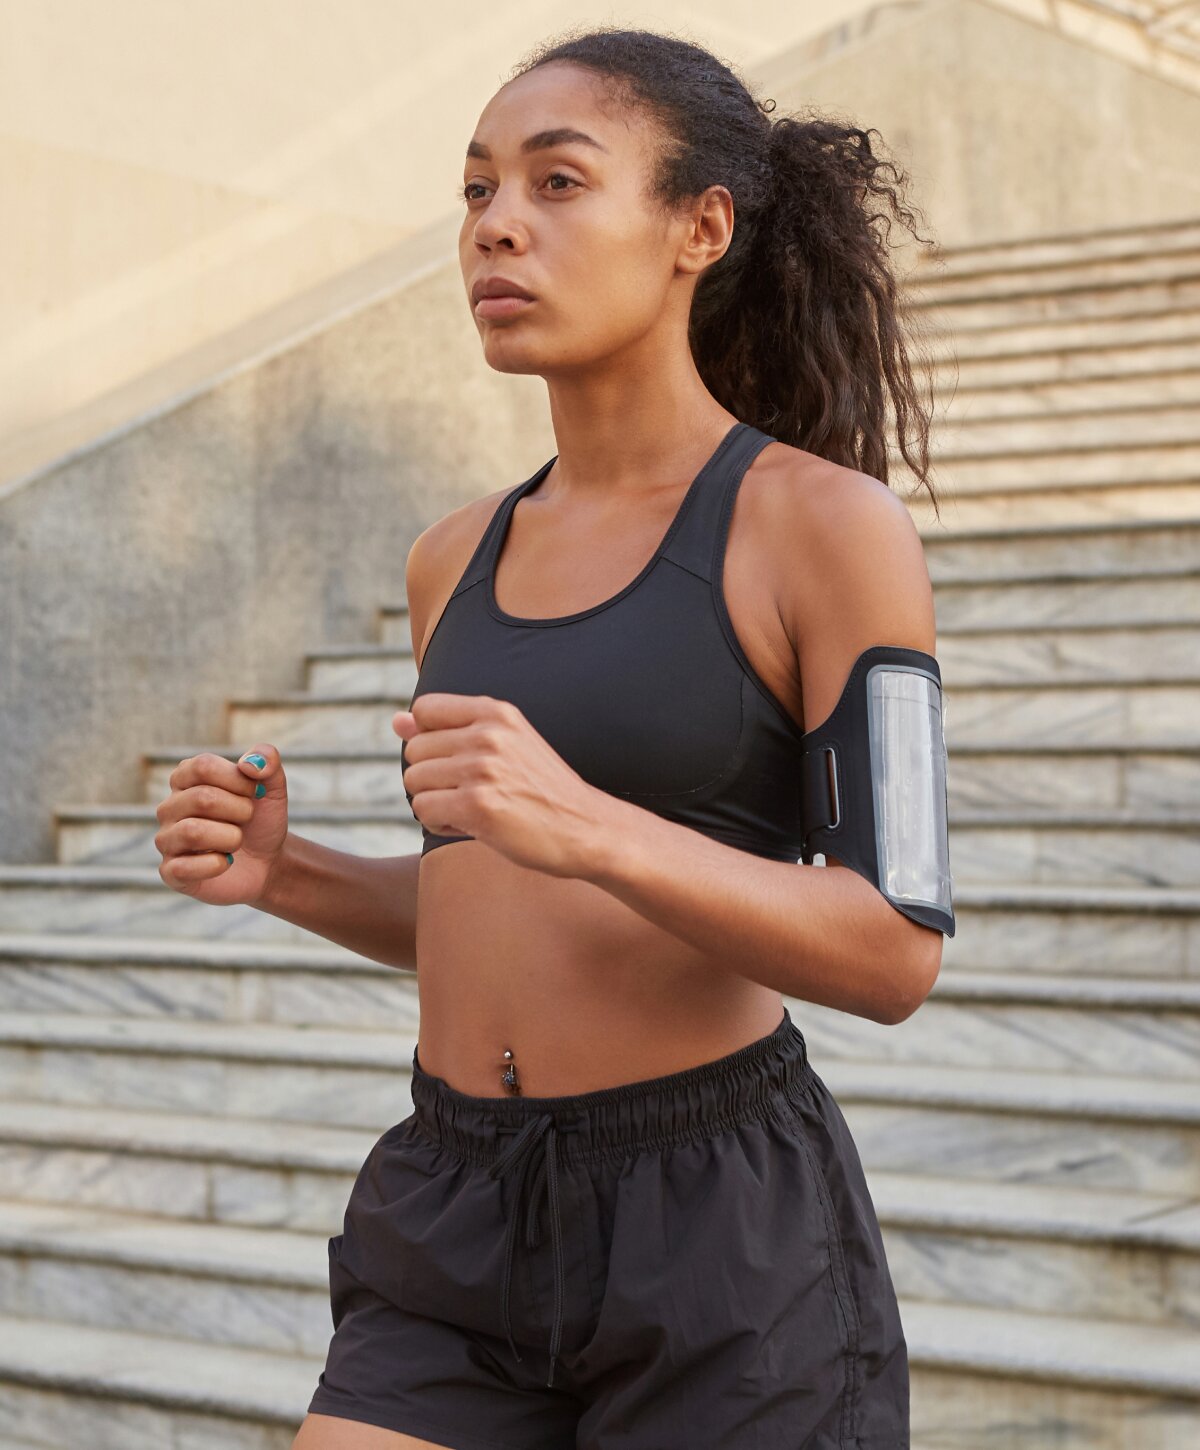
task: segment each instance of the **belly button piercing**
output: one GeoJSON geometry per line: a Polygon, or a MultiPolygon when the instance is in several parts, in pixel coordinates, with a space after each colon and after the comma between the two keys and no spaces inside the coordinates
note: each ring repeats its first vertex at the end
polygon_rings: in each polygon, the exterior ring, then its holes
{"type": "Polygon", "coordinates": [[[512,1060],[514,1055],[511,1050],[505,1049],[503,1055],[510,1065],[506,1069],[501,1079],[502,1083],[511,1094],[520,1094],[521,1090],[517,1077],[515,1064],[512,1060]]]}

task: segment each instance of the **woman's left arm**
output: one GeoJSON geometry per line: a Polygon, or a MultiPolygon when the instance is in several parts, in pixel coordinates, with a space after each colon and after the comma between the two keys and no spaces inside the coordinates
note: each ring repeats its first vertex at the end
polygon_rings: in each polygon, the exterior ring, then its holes
{"type": "MultiPolygon", "coordinates": [[[[943,934],[900,913],[868,880],[830,858],[826,867],[768,860],[718,842],[612,796],[596,802],[595,830],[583,839],[579,874],[624,902],[639,914],[714,957],[728,961],[739,974],[793,996],[893,1025],[910,1016],[927,996],[940,970],[943,934]]],[[[933,594],[920,536],[904,501],[876,478],[833,467],[794,490],[788,535],[776,542],[805,566],[786,569],[779,607],[796,653],[807,728],[824,720],[837,703],[853,662],[864,649],[877,644],[901,645],[935,655],[936,637],[933,594]]]]}

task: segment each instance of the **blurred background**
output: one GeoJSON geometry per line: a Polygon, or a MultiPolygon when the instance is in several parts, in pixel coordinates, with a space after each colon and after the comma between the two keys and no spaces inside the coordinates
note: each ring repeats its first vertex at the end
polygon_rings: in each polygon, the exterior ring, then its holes
{"type": "Polygon", "coordinates": [[[420,850],[389,721],[416,681],[404,597],[404,559],[415,535],[458,503],[526,477],[555,451],[542,380],[493,374],[483,361],[457,263],[462,155],[480,110],[529,47],[575,23],[621,23],[687,34],[735,65],[781,112],[811,105],[874,129],[906,172],[937,244],[897,252],[909,315],[932,339],[938,404],[932,444],[941,520],[912,496],[935,588],[946,715],[958,929],[928,1003],[898,1028],[788,1002],[861,1147],[910,1341],[916,1450],[1194,1450],[1200,1436],[1200,5],[1109,0],[694,1],[621,11],[580,4],[282,0],[0,0],[0,1450],[288,1449],[321,1367],[330,1330],[326,1252],[362,1157],[383,1128],[408,1113],[416,981],[259,912],[199,906],[158,879],[154,808],[182,756],[269,738],[284,750],[296,831],[365,856],[420,850]]]}

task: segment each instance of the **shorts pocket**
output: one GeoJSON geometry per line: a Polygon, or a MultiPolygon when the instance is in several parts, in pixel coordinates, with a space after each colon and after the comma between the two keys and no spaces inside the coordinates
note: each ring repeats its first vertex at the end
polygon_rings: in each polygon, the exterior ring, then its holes
{"type": "Polygon", "coordinates": [[[827,1132],[820,1110],[820,1101],[806,1079],[790,1091],[783,1101],[781,1112],[792,1137],[804,1154],[825,1216],[831,1274],[845,1333],[846,1391],[843,1404],[841,1439],[847,1445],[855,1444],[857,1399],[860,1383],[861,1318],[859,1300],[853,1284],[843,1220],[845,1206],[840,1195],[835,1195],[831,1186],[831,1176],[836,1182],[840,1175],[830,1172],[831,1154],[837,1150],[837,1139],[827,1132]]]}

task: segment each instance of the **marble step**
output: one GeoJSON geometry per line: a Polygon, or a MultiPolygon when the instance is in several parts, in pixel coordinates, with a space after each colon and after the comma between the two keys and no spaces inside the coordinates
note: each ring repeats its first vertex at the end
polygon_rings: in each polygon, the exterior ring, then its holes
{"type": "MultiPolygon", "coordinates": [[[[210,943],[218,953],[231,949],[240,952],[257,943],[316,952],[313,972],[328,971],[332,953],[342,949],[283,919],[245,905],[215,907],[170,889],[161,879],[157,868],[146,865],[69,865],[54,863],[0,864],[0,932],[78,934],[81,941],[106,941],[116,936],[128,936],[134,945],[172,952],[181,939],[210,943]]],[[[246,1003],[258,1002],[265,988],[258,983],[246,1003]]],[[[363,958],[347,953],[357,963],[363,958]]]]}
{"type": "MultiPolygon", "coordinates": [[[[1019,447],[1007,423],[979,424],[980,436],[973,439],[952,438],[948,429],[936,428],[931,462],[935,486],[940,480],[944,494],[960,497],[1011,492],[1027,500],[1031,494],[1096,492],[1115,488],[1136,496],[1148,492],[1153,484],[1166,497],[1172,484],[1182,499],[1187,497],[1186,488],[1200,478],[1200,447],[1196,435],[1200,420],[1194,410],[1173,410],[1181,425],[1178,439],[1157,441],[1120,432],[1105,441],[1071,439],[1048,423],[1038,425],[1043,436],[1019,447]],[[990,439],[981,435],[990,429],[990,439]]],[[[906,497],[915,479],[900,455],[894,452],[889,456],[891,486],[906,497]]],[[[1193,511],[1180,508],[1175,517],[1196,517],[1193,511]]],[[[1130,512],[1129,517],[1150,517],[1130,512]]],[[[1040,522],[1030,517],[1027,526],[1040,522]]]]}
{"type": "MultiPolygon", "coordinates": [[[[1047,605],[1068,584],[1087,583],[1117,586],[1126,580],[1143,583],[1160,576],[1167,585],[1175,580],[1190,581],[1200,572],[1200,518],[1182,516],[1165,520],[1100,521],[1086,525],[1032,526],[995,531],[984,529],[962,532],[950,538],[932,536],[922,545],[938,602],[957,587],[980,584],[994,586],[1041,584],[1056,587],[1047,589],[1047,605]]],[[[1137,622],[1138,614],[1125,622],[1137,622]]]]}
{"type": "MultiPolygon", "coordinates": [[[[1176,622],[1115,627],[1097,622],[1089,626],[1078,620],[1065,626],[1049,619],[1038,625],[1022,625],[1006,620],[1004,628],[984,627],[967,630],[940,623],[937,653],[944,681],[963,687],[1005,684],[1140,683],[1150,677],[1158,681],[1192,681],[1200,674],[1200,619],[1195,623],[1176,622]]],[[[1200,573],[1194,576],[1198,602],[1200,598],[1200,573]]]]}
{"type": "MultiPolygon", "coordinates": [[[[415,1033],[417,1018],[416,973],[370,960],[294,927],[298,941],[213,937],[193,921],[188,935],[124,936],[105,930],[105,923],[80,922],[76,933],[60,923],[56,931],[0,933],[0,1013],[49,1012],[136,1018],[273,1024],[279,1026],[377,1027],[382,1021],[400,1023],[415,1033]]],[[[254,920],[278,921],[255,911],[254,920]]]]}
{"type": "Polygon", "coordinates": [[[920,1174],[897,1174],[868,1168],[868,1185],[883,1232],[890,1271],[903,1309],[908,1301],[972,1304],[999,1309],[1164,1324],[1200,1335],[1200,1206],[1194,1198],[1107,1189],[1102,1191],[1019,1183],[986,1183],[920,1174]]]}
{"type": "Polygon", "coordinates": [[[243,1345],[276,1353],[324,1356],[331,1334],[327,1234],[174,1220],[153,1215],[2,1199],[0,1207],[0,1316],[45,1318],[94,1327],[174,1336],[208,1344],[243,1345]]]}
{"type": "Polygon", "coordinates": [[[963,257],[952,263],[948,257],[942,267],[923,265],[905,275],[906,293],[931,303],[977,299],[991,301],[1049,293],[1072,293],[1126,286],[1148,281],[1186,280],[1200,272],[1200,228],[1194,225],[1165,246],[1156,238],[1150,249],[1138,252],[1128,247],[1102,256],[1063,255],[1055,262],[1017,262],[1011,256],[993,266],[967,265],[963,257]]]}
{"type": "Polygon", "coordinates": [[[969,971],[944,966],[929,996],[915,1014],[901,1024],[888,1026],[800,999],[785,998],[817,1062],[840,1058],[917,1067],[930,1063],[962,1068],[983,1067],[1013,1071],[1113,1074],[1192,1082],[1200,1100],[1200,979],[1115,977],[969,971]]]}
{"type": "Polygon", "coordinates": [[[943,248],[918,254],[910,274],[923,285],[956,279],[1007,275],[1023,271],[1054,271],[1096,263],[1142,261],[1149,252],[1155,256],[1195,252],[1200,245],[1200,218],[1093,229],[1084,232],[1043,235],[999,242],[978,242],[943,248]]]}
{"type": "Polygon", "coordinates": [[[183,1114],[211,1114],[217,1118],[271,1116],[285,1132],[292,1124],[367,1129],[399,1120],[410,1109],[409,1080],[417,1029],[415,1013],[391,1021],[387,1027],[336,1028],[269,1023],[29,1012],[8,1014],[0,1022],[0,1099],[183,1114]]]}
{"type": "Polygon", "coordinates": [[[1195,308],[1200,302],[1200,266],[1195,261],[1165,275],[1154,275],[1154,266],[1149,261],[1145,272],[1136,271],[1112,283],[1057,290],[1049,278],[1046,286],[987,295],[966,284],[955,295],[948,286],[940,290],[913,290],[905,294],[905,309],[924,316],[927,326],[962,336],[973,330],[1011,328],[1050,323],[1069,325],[1082,319],[1119,321],[1174,307],[1195,308]]]}
{"type": "Polygon", "coordinates": [[[1153,662],[1147,662],[1147,674],[1141,681],[1119,682],[1093,681],[1046,684],[1004,684],[958,687],[951,678],[945,682],[943,718],[948,749],[994,741],[1000,732],[1011,747],[1018,744],[1043,749],[1090,746],[1111,749],[1194,749],[1200,741],[1200,681],[1155,680],[1153,662]]]}
{"type": "Polygon", "coordinates": [[[1007,325],[977,326],[968,309],[957,327],[949,330],[936,312],[924,320],[933,327],[925,339],[930,362],[962,383],[992,376],[991,365],[997,363],[1002,377],[1006,368],[1029,366],[1029,359],[1062,357],[1069,366],[1086,352],[1122,367],[1134,365],[1141,350],[1186,344],[1200,335],[1200,304],[1159,307],[1130,314],[1017,321],[1007,325]]]}
{"type": "Polygon", "coordinates": [[[0,1434],[23,1437],[43,1450],[239,1450],[289,1450],[324,1365],[324,1356],[300,1356],[238,1346],[204,1345],[151,1333],[113,1330],[40,1319],[0,1315],[0,1434]]]}
{"type": "Polygon", "coordinates": [[[1200,310],[1190,313],[1191,329],[1180,336],[1177,330],[1162,342],[1150,337],[1128,343],[1112,338],[1106,345],[1032,348],[989,355],[954,354],[952,337],[930,340],[934,389],[940,408],[947,399],[979,398],[979,407],[985,411],[993,401],[1003,408],[1005,393],[1095,381],[1106,387],[1112,379],[1134,379],[1151,374],[1188,371],[1200,365],[1200,310]]]}
{"type": "Polygon", "coordinates": [[[1022,462],[1030,455],[1115,447],[1143,449],[1179,445],[1194,450],[1200,440],[1200,412],[1193,401],[1166,398],[1153,405],[1104,408],[1085,407],[1075,412],[1061,409],[1043,414],[996,417],[967,415],[939,416],[933,435],[932,454],[937,467],[951,459],[986,458],[1022,462]]]}
{"type": "Polygon", "coordinates": [[[1057,630],[1138,629],[1200,626],[1200,571],[1192,573],[1098,577],[1073,580],[987,581],[985,576],[973,583],[934,583],[939,656],[951,635],[986,634],[1001,638],[1010,633],[1022,642],[1039,637],[1034,632],[1057,630]]]}
{"type": "Polygon", "coordinates": [[[1057,749],[1012,748],[997,738],[957,747],[951,754],[947,773],[951,812],[1026,811],[1046,821],[1086,811],[1159,819],[1180,814],[1188,818],[1200,796],[1200,755],[1195,748],[1136,750],[1061,747],[1057,749]]]}
{"type": "MultiPolygon", "coordinates": [[[[400,769],[401,740],[392,732],[392,740],[375,748],[347,745],[331,750],[289,750],[285,759],[290,807],[303,806],[318,809],[355,803],[376,805],[401,804],[407,809],[400,769]]],[[[231,744],[194,744],[162,745],[142,753],[145,777],[145,801],[157,806],[170,792],[169,777],[182,759],[208,752],[236,761],[242,752],[231,744]]]]}
{"type": "Polygon", "coordinates": [[[843,1112],[864,1163],[874,1171],[925,1173],[982,1181],[1038,1183],[1098,1190],[1117,1189],[1195,1196],[1200,1192],[1200,1096],[1194,1080],[1146,1078],[1116,1074],[953,1066],[936,1063],[887,1063],[819,1055],[814,1047],[813,1063],[843,1112]]]}
{"type": "MultiPolygon", "coordinates": [[[[868,1180],[899,1299],[1107,1317],[1200,1330],[1200,1212],[1194,1200],[1161,1195],[996,1183],[983,1184],[922,1174],[870,1173],[868,1180]]],[[[91,1208],[0,1199],[0,1316],[47,1318],[102,1328],[151,1332],[214,1344],[241,1344],[280,1353],[324,1355],[330,1331],[326,1234],[212,1224],[91,1208]]]]}
{"type": "Polygon", "coordinates": [[[974,812],[952,811],[950,822],[950,847],[956,886],[1016,879],[1040,885],[1111,885],[1121,887],[1193,887],[1200,879],[1200,803],[1181,802],[1175,815],[1148,819],[1142,812],[1092,807],[1049,820],[1044,810],[986,808],[974,812]]]}
{"type": "MultiPolygon", "coordinates": [[[[1200,681],[1157,683],[1148,668],[1146,683],[1033,685],[958,688],[951,679],[945,685],[946,740],[951,749],[993,737],[999,728],[1010,746],[1103,746],[1109,748],[1192,748],[1200,737],[1200,681]]],[[[320,696],[296,692],[280,692],[276,695],[230,701],[230,732],[236,741],[270,741],[283,752],[295,746],[326,747],[382,745],[387,734],[400,743],[390,728],[391,714],[403,704],[393,696],[320,696]]],[[[381,854],[399,853],[394,841],[381,854]]]]}
{"type": "Polygon", "coordinates": [[[1151,409],[1167,403],[1175,407],[1200,404],[1200,364],[1182,368],[1127,372],[1057,381],[1051,380],[1035,383],[1012,383],[1002,387],[986,384],[970,386],[945,384],[938,389],[938,419],[967,423],[1025,420],[1063,415],[1082,416],[1090,412],[1151,409]]]}
{"type": "MultiPolygon", "coordinates": [[[[55,808],[58,861],[63,863],[158,864],[162,857],[154,843],[160,827],[154,807],[141,803],[69,803],[55,808]]],[[[301,835],[334,848],[373,858],[404,855],[421,852],[420,826],[403,796],[403,783],[397,749],[394,776],[400,784],[400,799],[382,803],[351,802],[343,805],[293,806],[289,795],[289,825],[301,835]]],[[[288,757],[284,754],[284,770],[288,771],[288,757]]]]}
{"type": "Polygon", "coordinates": [[[956,936],[944,940],[942,966],[992,972],[1030,973],[1045,970],[1073,976],[1200,977],[1200,888],[1044,885],[1015,881],[955,885],[956,936]]]}
{"type": "Polygon", "coordinates": [[[318,694],[327,695],[373,693],[409,697],[415,688],[418,674],[410,640],[397,645],[368,644],[343,646],[311,651],[306,656],[304,688],[318,694]]]}
{"type": "Polygon", "coordinates": [[[171,1219],[335,1234],[341,1229],[348,1195],[367,1154],[385,1130],[411,1112],[408,1073],[396,1074],[397,1092],[407,1100],[391,1120],[370,1130],[205,1113],[183,1114],[141,1109],[118,1109],[93,1103],[62,1104],[0,1099],[0,1177],[6,1196],[24,1201],[150,1214],[171,1219]]]}
{"type": "MultiPolygon", "coordinates": [[[[1015,474],[1007,465],[994,471],[991,460],[980,466],[993,477],[977,489],[965,490],[958,485],[971,483],[972,466],[944,468],[932,478],[940,506],[936,514],[926,491],[912,493],[908,482],[893,480],[892,486],[901,494],[923,540],[942,539],[953,542],[960,535],[1027,531],[1031,526],[1045,529],[1145,523],[1160,524],[1183,516],[1200,517],[1200,483],[1191,477],[1175,482],[1134,482],[1119,480],[1097,484],[1072,482],[1067,464],[1060,472],[1040,464],[1035,472],[1015,474]]],[[[1086,467],[1106,468],[1103,455],[1094,455],[1086,467]]]]}
{"type": "Polygon", "coordinates": [[[912,1370],[912,1440],[922,1450],[1067,1450],[1192,1450],[1200,1440],[1200,1355],[1196,1331],[1126,1321],[907,1300],[901,1310],[912,1370]]]}

